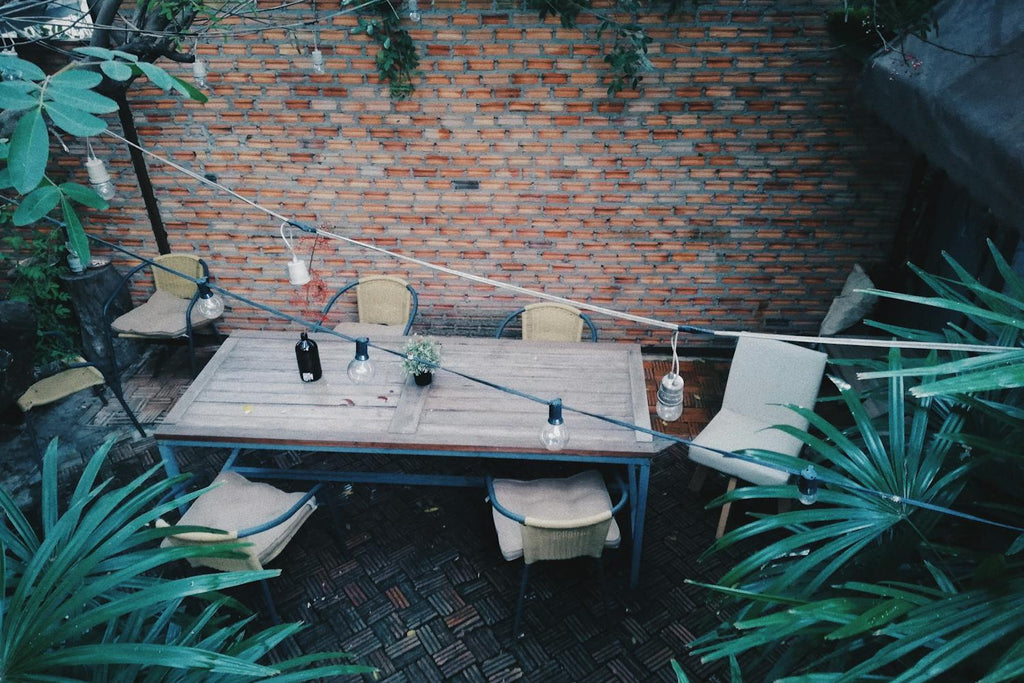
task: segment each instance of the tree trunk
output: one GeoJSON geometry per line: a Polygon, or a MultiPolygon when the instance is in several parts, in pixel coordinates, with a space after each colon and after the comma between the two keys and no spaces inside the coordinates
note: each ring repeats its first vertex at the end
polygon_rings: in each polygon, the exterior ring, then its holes
{"type": "MultiPolygon", "coordinates": [[[[90,268],[79,274],[69,273],[61,276],[62,286],[69,295],[80,324],[83,354],[86,359],[96,364],[105,375],[116,369],[111,367],[107,333],[109,322],[133,307],[127,289],[122,289],[110,308],[109,320],[104,319],[103,310],[105,302],[121,282],[122,276],[110,263],[98,268],[90,268]]],[[[128,366],[138,355],[138,344],[132,340],[114,338],[114,350],[119,370],[128,366]]]]}

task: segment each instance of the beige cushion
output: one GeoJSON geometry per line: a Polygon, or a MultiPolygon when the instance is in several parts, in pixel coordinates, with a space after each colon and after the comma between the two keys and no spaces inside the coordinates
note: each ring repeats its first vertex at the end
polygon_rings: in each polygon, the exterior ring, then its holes
{"type": "Polygon", "coordinates": [[[747,417],[723,408],[693,440],[694,445],[689,448],[689,456],[691,460],[742,480],[761,485],[784,484],[788,478],[787,473],[736,458],[727,457],[699,447],[699,445],[709,445],[725,451],[736,452],[746,448],[757,448],[795,456],[799,453],[802,444],[800,440],[771,427],[771,423],[747,417]]]}
{"type": "MultiPolygon", "coordinates": [[[[523,516],[540,520],[583,520],[589,523],[591,518],[610,511],[613,505],[601,475],[597,471],[592,470],[565,478],[551,478],[528,481],[505,479],[494,479],[495,497],[500,504],[509,510],[523,516]]],[[[493,518],[502,555],[507,560],[513,560],[523,556],[522,525],[506,517],[496,510],[492,510],[493,518]]],[[[621,541],[621,535],[616,522],[612,519],[606,536],[605,547],[617,548],[621,541]]]]}
{"type": "MultiPolygon", "coordinates": [[[[87,388],[104,384],[104,377],[98,369],[92,366],[66,369],[31,385],[25,393],[18,399],[17,404],[22,411],[26,412],[37,406],[46,405],[64,398],[87,388]]],[[[75,362],[85,362],[80,357],[75,362]]]]}
{"type": "Polygon", "coordinates": [[[852,271],[846,280],[839,296],[834,299],[820,327],[819,334],[823,336],[835,335],[860,321],[871,311],[877,300],[877,296],[854,290],[873,288],[874,284],[859,264],[855,264],[852,271]]]}
{"type": "MultiPolygon", "coordinates": [[[[249,481],[236,472],[221,472],[213,482],[219,486],[201,495],[181,518],[178,525],[199,526],[236,532],[268,522],[285,513],[306,494],[300,492],[288,493],[266,483],[249,481]]],[[[244,551],[252,555],[248,560],[227,558],[197,558],[190,561],[193,566],[202,565],[225,571],[244,569],[259,569],[278,555],[316,508],[316,498],[312,498],[288,519],[275,527],[242,539],[243,543],[253,544],[244,551]]],[[[187,540],[171,536],[162,541],[163,546],[191,545],[187,540]]]]}
{"type": "MultiPolygon", "coordinates": [[[[186,321],[185,316],[190,300],[181,298],[162,290],[156,290],[147,302],[122,315],[112,322],[112,329],[119,334],[147,337],[177,337],[186,335],[186,321]]],[[[200,314],[195,306],[192,312],[193,329],[212,322],[200,314]]]]}

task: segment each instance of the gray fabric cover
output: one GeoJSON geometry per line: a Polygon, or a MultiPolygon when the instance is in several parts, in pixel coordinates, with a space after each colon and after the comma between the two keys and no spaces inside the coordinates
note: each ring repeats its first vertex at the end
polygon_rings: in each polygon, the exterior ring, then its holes
{"type": "Polygon", "coordinates": [[[734,452],[746,448],[757,448],[796,456],[799,452],[802,442],[774,429],[772,425],[788,425],[803,429],[808,426],[808,421],[785,405],[790,404],[813,409],[823,375],[827,356],[823,353],[780,341],[740,336],[729,373],[721,410],[693,441],[696,445],[689,448],[689,456],[693,461],[755,484],[776,484],[785,482],[789,475],[773,469],[716,453],[699,447],[703,445],[734,452]]]}
{"type": "MultiPolygon", "coordinates": [[[[251,482],[235,472],[227,471],[219,474],[213,482],[219,486],[198,497],[178,522],[179,526],[200,526],[236,532],[268,522],[285,513],[305,495],[301,492],[289,493],[263,482],[251,482]]],[[[220,558],[199,558],[190,561],[193,566],[202,565],[225,571],[251,568],[259,569],[278,555],[316,508],[315,498],[311,498],[302,508],[282,523],[265,531],[240,539],[244,543],[252,543],[251,548],[247,550],[257,562],[256,567],[242,559],[220,558]]],[[[190,545],[187,541],[171,536],[164,539],[162,546],[190,545]]]]}
{"type": "MultiPolygon", "coordinates": [[[[564,520],[585,519],[612,509],[611,500],[601,475],[595,469],[565,478],[553,478],[525,481],[506,479],[494,479],[495,498],[501,505],[513,512],[527,517],[545,520],[564,520]]],[[[502,555],[507,560],[513,560],[523,556],[522,525],[492,509],[493,519],[502,555]]],[[[621,541],[621,535],[616,522],[613,518],[607,532],[605,547],[617,548],[621,541]]]]}
{"type": "MultiPolygon", "coordinates": [[[[147,302],[133,309],[114,320],[111,326],[116,333],[146,337],[165,337],[170,338],[184,336],[187,328],[185,316],[190,300],[180,298],[161,290],[156,290],[147,302]]],[[[198,313],[197,308],[192,309],[192,324],[194,329],[212,322],[198,313]]]]}
{"type": "Polygon", "coordinates": [[[819,335],[824,336],[829,336],[837,334],[862,320],[873,308],[877,300],[877,296],[854,290],[874,288],[874,284],[859,264],[855,264],[852,271],[846,280],[839,296],[834,299],[820,327],[819,335]]]}

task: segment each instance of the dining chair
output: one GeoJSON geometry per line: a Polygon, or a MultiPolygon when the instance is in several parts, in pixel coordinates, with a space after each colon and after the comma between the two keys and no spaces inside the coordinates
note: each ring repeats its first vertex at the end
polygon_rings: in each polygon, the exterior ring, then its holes
{"type": "MultiPolygon", "coordinates": [[[[38,439],[30,414],[34,408],[55,403],[86,389],[93,389],[94,393],[106,404],[106,398],[103,392],[104,386],[108,384],[103,374],[95,364],[87,361],[83,358],[78,357],[65,368],[33,383],[17,400],[17,405],[25,416],[25,421],[34,442],[38,446],[38,439]]],[[[113,392],[134,426],[142,437],[147,437],[146,433],[120,391],[120,386],[110,383],[113,392]]]]}
{"type": "MultiPolygon", "coordinates": [[[[156,528],[181,530],[167,535],[161,543],[161,547],[209,547],[212,553],[186,558],[191,566],[226,571],[261,570],[279,555],[309,517],[317,508],[316,494],[323,484],[317,484],[307,492],[286,492],[264,482],[252,482],[229,468],[233,457],[207,490],[195,499],[176,524],[171,525],[162,519],[157,520],[156,528]]],[[[267,582],[262,579],[261,584],[267,611],[274,623],[281,623],[267,582]]]]}
{"type": "MultiPolygon", "coordinates": [[[[789,408],[787,404],[813,409],[823,377],[827,354],[780,341],[743,336],[738,340],[728,375],[721,409],[693,440],[688,457],[698,465],[690,484],[690,490],[699,491],[706,474],[705,467],[720,471],[729,477],[727,492],[734,490],[739,479],[758,485],[783,485],[790,475],[776,469],[717,453],[702,446],[733,452],[749,449],[762,449],[796,457],[804,444],[801,440],[773,427],[778,424],[806,430],[809,420],[789,408]]],[[[726,502],[722,509],[716,533],[716,539],[724,534],[731,504],[726,502]]]]}
{"type": "Polygon", "coordinates": [[[528,481],[486,478],[493,520],[501,552],[505,560],[512,561],[522,558],[524,563],[513,626],[513,636],[522,637],[520,630],[524,598],[528,583],[530,566],[539,561],[572,559],[579,557],[592,557],[596,559],[603,586],[602,552],[606,548],[617,548],[621,542],[621,534],[614,517],[627,501],[626,487],[619,481],[622,496],[614,506],[601,474],[594,469],[564,478],[547,478],[528,481]]]}
{"type": "MultiPolygon", "coordinates": [[[[151,267],[155,291],[146,302],[119,316],[107,326],[108,346],[110,351],[112,372],[116,373],[117,364],[114,355],[113,335],[123,338],[159,340],[187,339],[190,367],[194,377],[197,373],[194,343],[194,334],[198,329],[213,327],[219,312],[212,318],[202,312],[203,308],[197,305],[200,299],[201,289],[194,281],[180,276],[175,273],[198,279],[209,279],[209,271],[206,263],[199,257],[189,254],[166,254],[152,258],[153,262],[174,272],[158,267],[151,267]]],[[[122,279],[119,285],[108,298],[103,309],[104,319],[109,321],[109,311],[121,292],[135,274],[148,267],[149,263],[142,263],[129,271],[122,279]]]]}
{"type": "Polygon", "coordinates": [[[529,340],[577,342],[582,340],[584,324],[588,329],[591,341],[596,342],[598,337],[596,328],[589,316],[574,307],[555,302],[540,302],[530,304],[511,313],[503,320],[494,337],[501,338],[507,326],[518,316],[522,315],[522,339],[529,340]]]}
{"type": "MultiPolygon", "coordinates": [[[[358,318],[360,325],[404,326],[403,334],[408,334],[418,311],[418,296],[413,287],[405,280],[394,276],[367,276],[346,284],[333,295],[322,309],[321,320],[326,320],[332,307],[341,295],[355,287],[358,318]]],[[[351,323],[341,323],[338,327],[343,331],[352,329],[351,323]]],[[[370,335],[372,328],[368,328],[366,335],[370,335]]]]}

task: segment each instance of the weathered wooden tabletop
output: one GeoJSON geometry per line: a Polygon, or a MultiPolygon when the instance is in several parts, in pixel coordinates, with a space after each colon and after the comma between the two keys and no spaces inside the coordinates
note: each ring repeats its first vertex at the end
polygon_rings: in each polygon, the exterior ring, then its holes
{"type": "MultiPolygon", "coordinates": [[[[376,371],[371,384],[353,385],[345,371],[354,354],[354,344],[323,333],[311,335],[318,344],[324,376],[317,382],[305,383],[299,379],[294,351],[298,333],[243,331],[232,333],[156,431],[157,440],[240,442],[333,448],[371,447],[446,451],[479,450],[513,452],[540,452],[539,433],[547,418],[547,405],[505,393],[445,371],[435,372],[433,384],[419,388],[402,372],[401,357],[370,348],[370,356],[376,371]]],[[[560,397],[565,404],[650,429],[641,355],[638,345],[578,343],[572,344],[484,338],[436,337],[442,347],[442,366],[548,400],[560,397]]],[[[566,411],[565,418],[571,437],[565,452],[630,457],[653,455],[657,449],[649,435],[566,411]]],[[[372,342],[400,353],[405,339],[391,338],[372,342]]]]}

